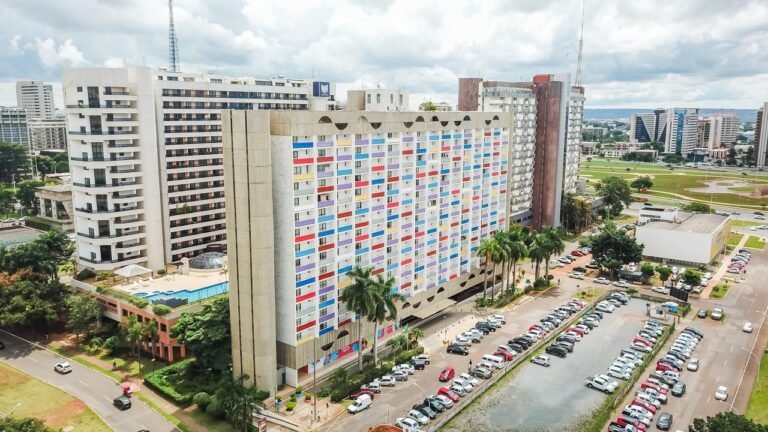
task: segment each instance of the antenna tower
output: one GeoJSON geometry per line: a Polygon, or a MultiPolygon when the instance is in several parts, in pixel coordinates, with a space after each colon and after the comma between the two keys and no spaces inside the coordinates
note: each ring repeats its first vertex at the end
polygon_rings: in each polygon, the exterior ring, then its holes
{"type": "Polygon", "coordinates": [[[174,23],[173,12],[173,0],[168,0],[169,14],[169,70],[172,72],[179,72],[179,66],[178,41],[176,35],[174,23]]]}
{"type": "Polygon", "coordinates": [[[582,64],[583,60],[582,56],[583,46],[583,39],[584,17],[584,0],[582,0],[581,15],[581,24],[579,36],[578,47],[577,72],[576,70],[575,85],[577,86],[581,86],[582,64]]]}

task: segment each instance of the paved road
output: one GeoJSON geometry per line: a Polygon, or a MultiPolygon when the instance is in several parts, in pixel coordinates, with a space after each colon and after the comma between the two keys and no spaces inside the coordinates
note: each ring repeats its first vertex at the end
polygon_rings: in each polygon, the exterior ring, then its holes
{"type": "Polygon", "coordinates": [[[71,362],[73,370],[71,374],[61,375],[53,371],[53,366],[65,358],[31,344],[0,329],[0,336],[7,347],[0,352],[1,360],[45,382],[69,393],[86,403],[94,411],[116,432],[136,432],[142,429],[147,429],[153,432],[169,432],[178,430],[162,416],[136,397],[132,398],[132,408],[123,412],[112,406],[112,400],[121,394],[119,384],[113,379],[83,366],[75,362],[71,362]]]}
{"type": "Polygon", "coordinates": [[[768,326],[763,321],[768,305],[764,282],[768,276],[768,253],[756,252],[749,265],[749,274],[746,281],[733,285],[724,299],[692,300],[694,311],[684,322],[680,329],[690,325],[704,331],[705,337],[691,356],[700,359],[701,366],[698,372],[686,371],[682,372],[682,380],[687,386],[687,393],[681,398],[674,398],[661,410],[672,413],[674,418],[673,429],[685,430],[695,417],[703,418],[731,409],[742,414],[746,408],[757,373],[758,365],[755,357],[760,358],[768,340],[768,326]],[[715,307],[723,307],[727,315],[723,322],[695,318],[695,311],[699,308],[711,309],[715,307]],[[725,402],[714,400],[714,391],[720,384],[729,388],[729,399],[725,402]],[[754,333],[744,333],[741,329],[745,319],[754,323],[754,333]]]}

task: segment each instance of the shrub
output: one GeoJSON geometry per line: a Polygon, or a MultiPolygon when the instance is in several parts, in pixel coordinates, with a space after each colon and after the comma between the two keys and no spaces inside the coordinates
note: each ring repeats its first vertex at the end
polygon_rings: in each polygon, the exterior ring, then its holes
{"type": "Polygon", "coordinates": [[[318,392],[317,397],[320,398],[324,398],[330,396],[331,392],[331,389],[326,387],[327,388],[323,388],[318,392]]]}
{"type": "Polygon", "coordinates": [[[108,271],[102,271],[97,273],[96,278],[97,281],[101,281],[109,279],[111,276],[112,278],[113,273],[108,271]]]}
{"type": "Polygon", "coordinates": [[[304,395],[304,399],[308,401],[312,399],[312,395],[310,393],[307,393],[304,395]]]}
{"type": "Polygon", "coordinates": [[[81,281],[92,278],[96,277],[96,273],[91,270],[86,268],[81,271],[76,275],[75,279],[79,281],[81,281]]]}
{"type": "Polygon", "coordinates": [[[184,394],[180,393],[168,383],[166,377],[174,375],[184,374],[192,360],[188,359],[178,363],[165,367],[150,373],[145,376],[145,385],[155,390],[167,399],[181,407],[187,407],[192,403],[194,394],[184,394]]]}
{"type": "Polygon", "coordinates": [[[167,273],[166,269],[160,269],[156,271],[156,274],[160,276],[165,275],[167,273]]]}
{"type": "Polygon", "coordinates": [[[296,386],[295,393],[300,394],[303,392],[303,388],[302,386],[298,386],[297,388],[296,386]]]}
{"type": "Polygon", "coordinates": [[[103,346],[105,342],[103,338],[96,336],[95,336],[90,339],[89,344],[89,345],[97,347],[101,347],[103,346]]]}
{"type": "Polygon", "coordinates": [[[214,395],[210,399],[209,403],[205,410],[205,412],[215,418],[219,419],[223,419],[225,415],[224,409],[218,397],[214,395]]]}
{"type": "Polygon", "coordinates": [[[276,397],[275,395],[275,400],[278,402],[282,401],[282,396],[277,395],[276,397]]]}
{"type": "Polygon", "coordinates": [[[109,336],[104,342],[102,346],[103,348],[107,349],[110,353],[115,351],[119,348],[120,344],[120,340],[118,336],[109,336]]]}
{"type": "Polygon", "coordinates": [[[296,402],[297,398],[295,393],[292,393],[290,396],[290,402],[296,402]]]}
{"type": "Polygon", "coordinates": [[[288,401],[290,402],[286,402],[285,407],[286,405],[286,411],[290,411],[289,412],[293,411],[296,406],[296,402],[294,401],[288,401]]]}
{"type": "Polygon", "coordinates": [[[204,392],[199,392],[193,396],[192,400],[201,410],[205,410],[207,406],[211,403],[211,397],[208,393],[204,392]]]}
{"type": "Polygon", "coordinates": [[[172,310],[169,306],[162,304],[155,304],[152,306],[152,310],[154,314],[159,316],[163,316],[171,312],[172,310]]]}
{"type": "Polygon", "coordinates": [[[533,285],[533,289],[539,290],[547,287],[548,283],[544,278],[540,277],[541,278],[536,279],[533,285]]]}

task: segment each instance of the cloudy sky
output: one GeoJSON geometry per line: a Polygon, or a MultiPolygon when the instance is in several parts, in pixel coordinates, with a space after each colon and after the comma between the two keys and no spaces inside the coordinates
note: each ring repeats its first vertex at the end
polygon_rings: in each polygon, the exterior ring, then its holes
{"type": "MultiPolygon", "coordinates": [[[[340,95],[349,87],[372,86],[402,87],[411,92],[414,105],[426,100],[455,102],[458,77],[475,76],[503,80],[523,80],[542,72],[575,72],[581,0],[332,0],[175,0],[175,13],[182,67],[186,71],[217,71],[233,75],[311,77],[337,82],[340,95]]],[[[629,1],[586,0],[583,81],[586,87],[588,107],[642,107],[681,106],[723,108],[755,108],[768,98],[768,0],[629,1]]],[[[62,68],[82,66],[167,65],[167,6],[164,0],[2,0],[3,24],[0,28],[0,105],[15,105],[14,81],[20,79],[43,79],[57,84],[62,68]]]]}

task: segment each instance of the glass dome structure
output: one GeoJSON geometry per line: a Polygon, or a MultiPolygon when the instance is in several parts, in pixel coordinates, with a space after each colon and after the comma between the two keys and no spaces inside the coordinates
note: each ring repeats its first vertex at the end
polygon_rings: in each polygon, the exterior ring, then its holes
{"type": "Polygon", "coordinates": [[[208,270],[223,269],[225,262],[225,254],[220,252],[205,252],[189,260],[189,265],[191,269],[202,270],[208,270]]]}

